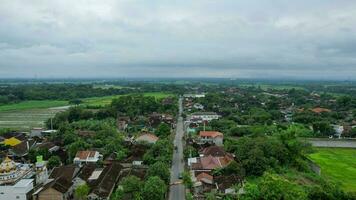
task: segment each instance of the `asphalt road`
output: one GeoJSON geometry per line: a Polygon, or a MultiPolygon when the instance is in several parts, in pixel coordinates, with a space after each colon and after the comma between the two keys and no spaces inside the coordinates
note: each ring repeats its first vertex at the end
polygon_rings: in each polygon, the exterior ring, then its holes
{"type": "Polygon", "coordinates": [[[180,98],[179,101],[179,115],[176,127],[176,136],[175,134],[174,144],[177,148],[177,150],[174,150],[172,162],[171,173],[171,183],[169,196],[169,200],[184,200],[185,198],[185,188],[183,184],[179,183],[177,185],[177,182],[182,182],[179,178],[179,173],[182,173],[184,170],[183,148],[182,138],[184,134],[183,125],[183,119],[181,115],[182,113],[182,98],[180,98]]]}

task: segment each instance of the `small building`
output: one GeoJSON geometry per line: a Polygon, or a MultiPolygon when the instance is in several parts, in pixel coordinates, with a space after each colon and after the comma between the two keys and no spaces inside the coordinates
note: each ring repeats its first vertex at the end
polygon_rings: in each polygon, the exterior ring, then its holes
{"type": "Polygon", "coordinates": [[[200,110],[204,110],[204,106],[203,105],[199,103],[195,103],[193,106],[194,108],[200,110]]]}
{"type": "Polygon", "coordinates": [[[66,200],[73,199],[72,197],[74,189],[73,179],[78,175],[79,169],[72,165],[68,165],[66,166],[62,166],[54,168],[47,182],[41,187],[34,192],[33,197],[34,200],[66,200]]]}
{"type": "Polygon", "coordinates": [[[45,130],[42,128],[32,128],[30,132],[30,137],[42,137],[42,132],[45,130]]]}
{"type": "Polygon", "coordinates": [[[212,120],[221,118],[219,117],[221,116],[214,112],[194,112],[196,113],[192,113],[189,117],[189,120],[192,121],[197,121],[195,122],[201,123],[207,121],[205,122],[210,122],[212,120]]]}
{"type": "Polygon", "coordinates": [[[144,134],[143,134],[136,138],[136,142],[145,142],[151,144],[157,143],[156,142],[160,139],[155,135],[150,133],[146,133],[144,134]]]}
{"type": "Polygon", "coordinates": [[[212,146],[207,147],[202,150],[200,152],[199,151],[200,157],[212,155],[210,156],[219,157],[229,156],[233,157],[235,156],[225,151],[223,147],[219,146],[212,145],[212,146]]]}
{"type": "Polygon", "coordinates": [[[217,157],[215,157],[210,155],[208,156],[201,157],[195,158],[189,158],[188,161],[188,166],[190,166],[192,171],[199,172],[209,172],[215,169],[226,167],[233,159],[233,158],[229,156],[217,157]]]}
{"type": "Polygon", "coordinates": [[[216,131],[200,131],[199,136],[199,142],[203,144],[205,143],[209,143],[214,144],[218,146],[222,146],[223,144],[223,133],[216,131]]]}
{"type": "Polygon", "coordinates": [[[101,170],[95,171],[93,173],[89,179],[88,178],[89,184],[89,185],[92,189],[88,197],[89,200],[106,200],[110,199],[110,197],[115,188],[116,185],[119,179],[122,166],[117,162],[113,162],[112,164],[108,166],[101,170]]]}
{"type": "Polygon", "coordinates": [[[0,199],[3,200],[28,200],[32,199],[31,196],[31,192],[33,189],[34,188],[33,183],[34,180],[32,179],[22,179],[17,182],[12,184],[6,185],[0,185],[0,199]]]}
{"type": "Polygon", "coordinates": [[[205,94],[203,93],[201,94],[184,94],[183,97],[186,98],[204,98],[205,96],[205,94]]]}
{"type": "Polygon", "coordinates": [[[78,151],[76,154],[75,159],[74,157],[73,163],[76,164],[81,165],[85,163],[95,163],[99,161],[102,157],[102,156],[99,152],[95,151],[78,151]]]}

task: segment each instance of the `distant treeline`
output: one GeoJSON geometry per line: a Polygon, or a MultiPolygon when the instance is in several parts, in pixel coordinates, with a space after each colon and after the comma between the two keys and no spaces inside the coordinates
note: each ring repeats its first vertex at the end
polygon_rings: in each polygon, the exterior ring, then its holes
{"type": "Polygon", "coordinates": [[[135,92],[139,92],[139,90],[132,88],[111,88],[105,89],[92,87],[94,86],[90,84],[24,84],[22,85],[4,85],[0,86],[0,104],[6,104],[24,101],[29,100],[69,100],[81,98],[94,97],[98,97],[103,96],[125,94],[135,92]]]}

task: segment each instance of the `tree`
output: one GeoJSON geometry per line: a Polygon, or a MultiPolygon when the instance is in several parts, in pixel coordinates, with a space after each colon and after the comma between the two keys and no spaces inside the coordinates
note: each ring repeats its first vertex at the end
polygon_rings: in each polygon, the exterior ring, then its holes
{"type": "Polygon", "coordinates": [[[57,156],[51,156],[49,159],[47,165],[49,169],[50,167],[50,169],[61,165],[61,161],[59,157],[57,156]]]}
{"type": "Polygon", "coordinates": [[[158,127],[156,131],[155,130],[155,134],[159,137],[163,137],[164,138],[170,135],[171,131],[171,129],[169,125],[165,123],[161,123],[158,127]]]}
{"type": "Polygon", "coordinates": [[[126,177],[121,180],[120,185],[123,187],[118,187],[118,188],[114,193],[112,196],[112,199],[115,200],[123,199],[123,196],[126,195],[131,196],[136,200],[142,199],[142,196],[141,191],[143,186],[143,182],[137,177],[132,175],[126,177]]]}
{"type": "Polygon", "coordinates": [[[89,187],[87,184],[82,184],[84,185],[79,185],[75,190],[75,195],[74,193],[75,198],[79,200],[83,200],[87,199],[87,196],[89,193],[90,188],[89,187]]]}
{"type": "Polygon", "coordinates": [[[191,189],[193,186],[193,184],[190,173],[188,172],[190,171],[184,171],[182,175],[183,179],[183,183],[187,188],[191,189]]]}
{"type": "Polygon", "coordinates": [[[164,180],[166,184],[168,184],[170,180],[170,175],[169,166],[166,164],[162,162],[159,161],[151,165],[150,166],[147,172],[146,177],[157,176],[164,180]]]}
{"type": "Polygon", "coordinates": [[[145,182],[142,193],[143,199],[148,200],[163,200],[165,199],[165,195],[167,188],[167,187],[163,180],[156,176],[152,176],[154,177],[149,177],[147,181],[145,182]]]}
{"type": "Polygon", "coordinates": [[[79,99],[73,99],[69,101],[69,104],[78,105],[82,103],[83,103],[83,101],[79,99]]]}
{"type": "Polygon", "coordinates": [[[306,200],[307,196],[303,189],[299,186],[277,175],[271,174],[266,172],[263,176],[262,180],[258,185],[259,191],[260,189],[260,194],[263,195],[262,199],[281,199],[300,200],[306,200]]]}

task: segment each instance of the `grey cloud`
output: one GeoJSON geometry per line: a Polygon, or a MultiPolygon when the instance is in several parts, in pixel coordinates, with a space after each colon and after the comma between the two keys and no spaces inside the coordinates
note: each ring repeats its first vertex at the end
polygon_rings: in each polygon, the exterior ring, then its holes
{"type": "Polygon", "coordinates": [[[225,0],[221,1],[135,1],[119,0],[99,1],[79,0],[75,1],[3,0],[0,5],[0,77],[87,77],[99,76],[108,77],[143,76],[176,77],[182,76],[197,77],[260,77],[267,74],[276,78],[288,75],[298,77],[343,79],[348,78],[356,78],[355,38],[356,34],[356,2],[346,0],[334,1],[329,0],[297,1],[278,0],[248,1],[225,0]]]}

